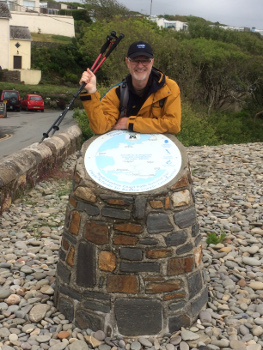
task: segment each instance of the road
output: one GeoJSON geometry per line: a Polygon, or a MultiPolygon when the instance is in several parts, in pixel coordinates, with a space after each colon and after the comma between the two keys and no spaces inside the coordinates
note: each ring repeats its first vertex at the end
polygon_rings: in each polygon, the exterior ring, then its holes
{"type": "MultiPolygon", "coordinates": [[[[0,118],[0,160],[7,156],[41,140],[43,136],[43,133],[47,132],[63,111],[45,110],[45,112],[35,111],[31,112],[27,111],[16,112],[12,111],[7,111],[7,118],[0,118]]],[[[76,121],[72,117],[73,113],[70,109],[59,126],[59,132],[68,129],[71,125],[76,125],[76,121]]],[[[51,133],[49,133],[50,137],[51,133]]]]}

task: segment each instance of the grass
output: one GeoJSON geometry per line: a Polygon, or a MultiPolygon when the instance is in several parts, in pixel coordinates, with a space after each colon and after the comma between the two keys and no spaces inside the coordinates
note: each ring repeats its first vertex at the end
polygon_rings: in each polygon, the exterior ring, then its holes
{"type": "Polygon", "coordinates": [[[33,41],[46,42],[50,42],[60,44],[67,44],[71,42],[72,40],[72,38],[64,36],[58,35],[47,34],[35,33],[31,33],[31,34],[33,41]]]}

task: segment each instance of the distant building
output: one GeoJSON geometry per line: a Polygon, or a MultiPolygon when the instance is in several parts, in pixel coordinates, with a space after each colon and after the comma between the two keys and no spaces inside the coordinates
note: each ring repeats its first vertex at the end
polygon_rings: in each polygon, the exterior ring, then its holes
{"type": "Polygon", "coordinates": [[[263,29],[257,29],[254,27],[252,27],[251,31],[257,33],[258,33],[263,36],[263,29]]]}
{"type": "Polygon", "coordinates": [[[9,50],[10,58],[10,62],[9,69],[31,69],[31,44],[32,38],[28,27],[22,26],[14,26],[10,25],[10,52],[9,50]]]}
{"type": "Polygon", "coordinates": [[[7,3],[0,0],[0,29],[1,27],[0,36],[1,47],[0,54],[0,64],[2,68],[12,72],[13,71],[19,72],[20,80],[28,84],[38,84],[41,79],[41,70],[31,70],[31,44],[32,38],[28,26],[21,26],[11,25],[12,16],[7,3]]]}
{"type": "Polygon", "coordinates": [[[262,30],[258,29],[254,29],[256,28],[254,27],[253,26],[251,30],[249,27],[240,27],[225,25],[226,26],[220,25],[210,25],[210,27],[219,27],[226,30],[240,31],[251,32],[256,32],[261,34],[262,36],[263,34],[263,28],[262,30]]]}
{"type": "Polygon", "coordinates": [[[167,20],[163,18],[159,18],[154,16],[151,16],[149,19],[154,22],[161,28],[171,29],[177,31],[186,31],[188,28],[188,22],[174,21],[167,20]]]}

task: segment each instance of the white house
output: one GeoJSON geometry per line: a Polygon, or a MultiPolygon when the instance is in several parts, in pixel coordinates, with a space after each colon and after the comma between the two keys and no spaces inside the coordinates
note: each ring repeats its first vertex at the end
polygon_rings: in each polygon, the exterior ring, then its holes
{"type": "Polygon", "coordinates": [[[37,70],[31,70],[31,44],[32,38],[28,27],[24,26],[20,26],[10,25],[11,17],[10,11],[6,2],[0,2],[0,38],[1,42],[0,59],[0,64],[2,69],[6,69],[10,71],[20,71],[20,80],[25,82],[27,84],[38,84],[41,79],[41,71],[37,70]]]}
{"type": "Polygon", "coordinates": [[[157,23],[158,27],[163,28],[171,29],[177,31],[185,31],[188,29],[188,25],[187,22],[175,21],[167,20],[163,18],[160,18],[151,16],[149,20],[153,21],[157,23]]]}
{"type": "Polygon", "coordinates": [[[2,49],[0,51],[0,65],[3,69],[5,68],[9,68],[9,61],[10,59],[9,54],[10,38],[10,34],[9,21],[11,17],[11,15],[7,5],[5,2],[0,2],[0,40],[2,49]]]}
{"type": "Polygon", "coordinates": [[[62,16],[58,14],[60,8],[67,8],[67,5],[63,5],[59,4],[59,9],[55,11],[53,9],[52,14],[46,13],[41,13],[39,0],[8,0],[4,3],[6,3],[10,11],[11,15],[10,21],[10,25],[18,26],[22,26],[27,25],[31,33],[41,33],[59,35],[67,36],[71,37],[75,37],[74,18],[71,16],[62,16]]]}

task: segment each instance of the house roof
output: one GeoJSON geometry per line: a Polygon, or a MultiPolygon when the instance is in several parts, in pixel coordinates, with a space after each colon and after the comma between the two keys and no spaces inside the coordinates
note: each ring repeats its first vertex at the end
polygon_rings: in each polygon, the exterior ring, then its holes
{"type": "Polygon", "coordinates": [[[24,40],[28,40],[32,41],[32,38],[28,27],[24,26],[10,26],[10,39],[24,40]]]}
{"type": "Polygon", "coordinates": [[[11,18],[11,14],[7,4],[6,2],[0,1],[0,18],[11,18]]]}

